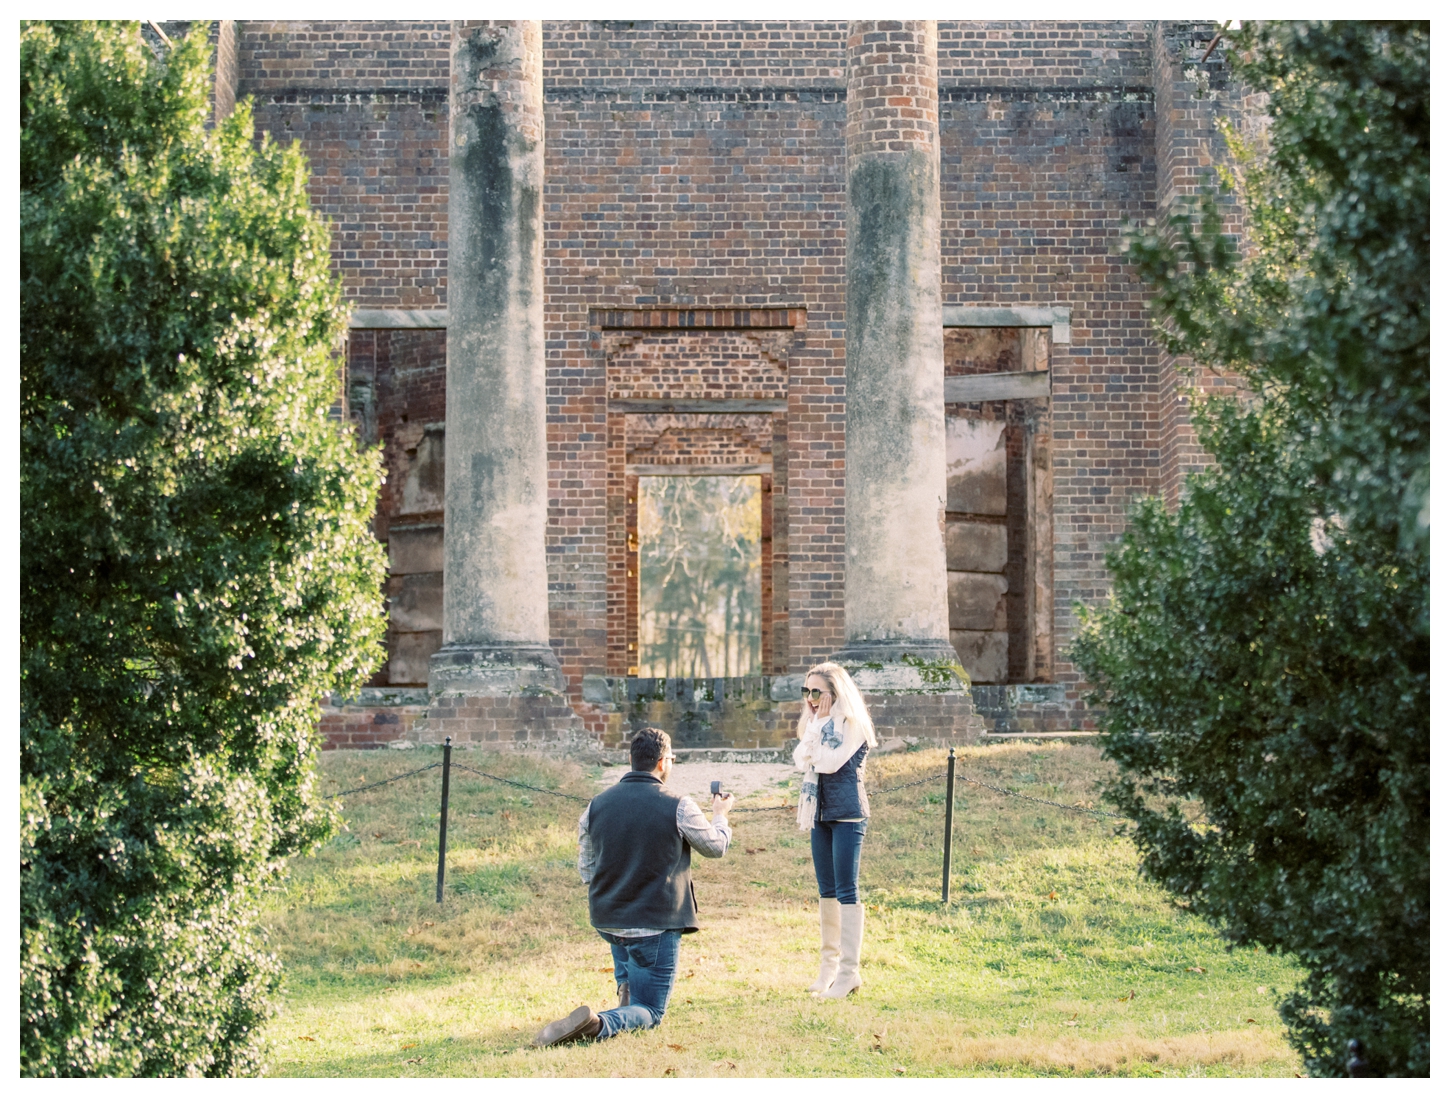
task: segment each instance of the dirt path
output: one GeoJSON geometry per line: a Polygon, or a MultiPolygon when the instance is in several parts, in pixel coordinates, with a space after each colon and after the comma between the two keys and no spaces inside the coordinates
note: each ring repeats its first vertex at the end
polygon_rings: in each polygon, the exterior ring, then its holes
{"type": "MultiPolygon", "coordinates": [[[[707,804],[711,781],[720,780],[725,790],[734,793],[738,800],[758,791],[778,792],[788,795],[793,803],[799,782],[799,771],[789,764],[769,763],[740,763],[688,762],[673,766],[668,786],[671,791],[692,796],[703,806],[707,804]],[[790,780],[788,787],[778,784],[784,780],[790,780]]],[[[628,768],[611,767],[598,781],[601,786],[612,785],[628,772],[628,768]]]]}

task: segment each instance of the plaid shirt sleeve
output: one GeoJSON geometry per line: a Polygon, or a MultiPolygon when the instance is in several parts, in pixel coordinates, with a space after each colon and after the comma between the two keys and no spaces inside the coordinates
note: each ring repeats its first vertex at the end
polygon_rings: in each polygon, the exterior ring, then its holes
{"type": "Polygon", "coordinates": [[[588,829],[590,806],[586,806],[579,819],[578,828],[578,839],[579,851],[577,863],[579,873],[583,883],[588,884],[592,881],[595,869],[596,859],[591,837],[588,829]]]}
{"type": "Polygon", "coordinates": [[[695,851],[708,858],[718,858],[724,855],[730,844],[732,833],[725,816],[717,813],[711,821],[707,821],[702,811],[692,798],[685,796],[680,799],[677,810],[677,828],[680,834],[695,851]]]}

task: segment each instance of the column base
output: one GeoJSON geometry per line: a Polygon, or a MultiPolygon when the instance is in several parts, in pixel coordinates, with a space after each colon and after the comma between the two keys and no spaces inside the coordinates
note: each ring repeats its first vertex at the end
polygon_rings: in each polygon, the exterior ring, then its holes
{"type": "Polygon", "coordinates": [[[541,644],[491,645],[448,644],[434,653],[429,664],[429,693],[434,698],[444,695],[510,696],[565,696],[566,687],[559,662],[549,646],[541,644]]]}
{"type": "Polygon", "coordinates": [[[847,669],[863,694],[881,696],[904,695],[962,695],[970,699],[970,681],[954,649],[947,640],[899,641],[853,641],[832,658],[847,669]]]}
{"type": "Polygon", "coordinates": [[[492,748],[548,746],[568,750],[598,745],[596,739],[585,734],[583,724],[568,701],[565,681],[557,659],[548,645],[524,644],[516,645],[445,645],[430,660],[428,711],[415,725],[414,734],[419,743],[440,743],[449,736],[455,745],[470,744],[492,748]]]}
{"type": "Polygon", "coordinates": [[[985,721],[976,711],[968,677],[949,641],[852,641],[833,658],[849,671],[865,698],[880,743],[899,737],[953,744],[974,743],[986,729],[985,721]]]}

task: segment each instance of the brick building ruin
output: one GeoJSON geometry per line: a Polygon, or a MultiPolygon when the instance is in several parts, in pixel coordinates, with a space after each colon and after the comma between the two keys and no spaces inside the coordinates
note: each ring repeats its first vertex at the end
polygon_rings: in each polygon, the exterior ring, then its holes
{"type": "MultiPolygon", "coordinates": [[[[1215,120],[1240,117],[1247,106],[1207,47],[1213,24],[1130,22],[217,22],[208,25],[216,56],[215,112],[251,96],[258,133],[298,143],[312,163],[314,204],[332,223],[334,260],[352,306],[344,406],[362,442],[382,445],[388,473],[375,524],[390,559],[388,657],[364,695],[325,707],[322,728],[331,747],[432,741],[620,745],[644,722],[666,726],[682,747],[774,748],[792,736],[801,676],[812,663],[837,657],[855,669],[883,734],[967,741],[980,733],[1090,728],[1084,684],[1067,656],[1078,602],[1097,605],[1108,594],[1103,559],[1136,495],[1176,496],[1186,474],[1204,463],[1189,425],[1183,371],[1154,341],[1147,296],[1120,254],[1124,224],[1139,225],[1200,188],[1205,170],[1224,155],[1215,120]],[[640,577],[653,566],[661,493],[723,489],[739,485],[749,567],[727,595],[745,632],[728,673],[658,678],[656,629],[697,630],[640,577]]],[[[711,506],[669,529],[687,558],[691,525],[714,524],[711,506]]]]}

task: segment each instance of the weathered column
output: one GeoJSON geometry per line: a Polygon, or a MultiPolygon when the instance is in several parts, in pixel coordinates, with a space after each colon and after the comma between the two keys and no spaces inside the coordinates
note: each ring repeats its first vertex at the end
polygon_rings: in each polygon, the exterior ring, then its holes
{"type": "Polygon", "coordinates": [[[542,196],[544,181],[544,132],[541,23],[535,21],[455,21],[452,38],[449,144],[450,157],[443,646],[431,659],[428,734],[483,741],[552,738],[574,722],[557,659],[550,649],[545,539],[547,488],[542,196]]]}
{"type": "Polygon", "coordinates": [[[941,287],[937,48],[935,21],[852,21],[847,42],[846,464],[845,473],[846,537],[845,610],[847,645],[838,658],[852,668],[864,691],[879,695],[952,693],[971,710],[949,634],[944,529],[946,488],[941,287]]]}

